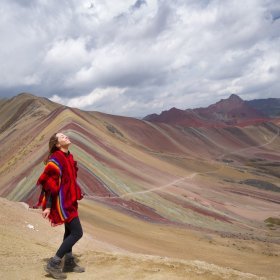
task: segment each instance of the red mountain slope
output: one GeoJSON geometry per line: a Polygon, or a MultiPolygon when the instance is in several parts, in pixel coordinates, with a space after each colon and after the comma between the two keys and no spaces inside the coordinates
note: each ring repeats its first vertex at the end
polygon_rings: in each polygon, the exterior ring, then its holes
{"type": "Polygon", "coordinates": [[[163,111],[160,115],[154,114],[148,116],[143,119],[145,120],[155,122],[160,122],[175,125],[197,127],[224,127],[232,125],[244,126],[264,122],[269,120],[269,118],[265,117],[262,113],[251,107],[244,101],[236,95],[232,94],[228,99],[223,99],[216,103],[206,108],[202,108],[182,110],[174,108],[167,111],[163,111]]]}

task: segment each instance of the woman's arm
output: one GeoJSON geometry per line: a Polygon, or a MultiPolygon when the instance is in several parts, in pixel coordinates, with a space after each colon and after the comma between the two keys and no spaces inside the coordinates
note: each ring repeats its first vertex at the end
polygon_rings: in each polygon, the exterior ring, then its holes
{"type": "Polygon", "coordinates": [[[50,193],[49,194],[45,193],[46,203],[45,208],[42,212],[43,219],[44,218],[48,218],[50,214],[52,206],[52,197],[50,193]]]}
{"type": "Polygon", "coordinates": [[[46,208],[51,208],[52,206],[52,198],[51,194],[50,194],[46,196],[46,208]]]}

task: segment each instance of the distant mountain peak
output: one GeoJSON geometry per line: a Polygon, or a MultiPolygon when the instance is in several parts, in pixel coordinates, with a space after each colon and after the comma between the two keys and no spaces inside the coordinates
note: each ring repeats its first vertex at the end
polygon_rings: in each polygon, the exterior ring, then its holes
{"type": "Polygon", "coordinates": [[[41,99],[41,97],[38,97],[30,93],[24,92],[21,93],[15,96],[11,99],[11,101],[18,102],[33,101],[33,102],[37,101],[41,99]]]}
{"type": "Polygon", "coordinates": [[[202,126],[208,127],[223,126],[254,123],[261,122],[266,120],[265,116],[260,112],[248,106],[246,102],[236,94],[232,94],[227,98],[221,100],[205,108],[200,108],[189,110],[181,110],[174,107],[166,111],[162,111],[160,115],[152,114],[148,116],[145,120],[156,122],[160,122],[178,125],[191,126],[202,126]]]}
{"type": "Polygon", "coordinates": [[[25,97],[32,98],[36,98],[36,96],[30,93],[24,92],[23,92],[19,94],[15,97],[25,97]]]}
{"type": "Polygon", "coordinates": [[[143,120],[148,121],[152,120],[158,117],[159,115],[155,113],[153,114],[151,114],[144,117],[143,120]]]}
{"type": "Polygon", "coordinates": [[[234,101],[238,101],[236,100],[240,101],[243,101],[243,99],[241,99],[238,95],[234,94],[231,94],[228,99],[229,100],[234,101]]]}
{"type": "Polygon", "coordinates": [[[234,94],[232,94],[226,99],[222,99],[218,102],[214,104],[209,106],[209,107],[214,106],[227,106],[225,107],[232,106],[239,106],[244,103],[243,99],[241,99],[238,95],[234,94]]]}

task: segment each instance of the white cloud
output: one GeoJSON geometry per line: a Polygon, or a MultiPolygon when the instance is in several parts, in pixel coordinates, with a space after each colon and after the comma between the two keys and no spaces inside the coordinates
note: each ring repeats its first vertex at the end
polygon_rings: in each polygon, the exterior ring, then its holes
{"type": "Polygon", "coordinates": [[[75,39],[70,38],[63,40],[55,41],[46,54],[45,57],[44,63],[54,68],[58,68],[62,70],[72,70],[78,69],[85,64],[91,59],[91,55],[86,49],[86,42],[85,38],[81,38],[75,39]]]}
{"type": "Polygon", "coordinates": [[[97,1],[93,0],[72,1],[66,0],[33,1],[3,0],[0,9],[0,32],[1,36],[0,55],[0,92],[2,96],[10,96],[22,91],[30,91],[66,105],[117,114],[140,116],[168,109],[172,107],[189,108],[208,105],[235,92],[245,99],[252,98],[278,97],[280,88],[279,74],[280,70],[280,5],[278,0],[248,0],[245,5],[243,1],[201,0],[176,0],[172,1],[154,0],[97,1]]]}
{"type": "Polygon", "coordinates": [[[67,106],[72,107],[84,109],[86,109],[91,106],[98,106],[98,103],[106,101],[109,97],[112,100],[114,100],[124,93],[125,89],[115,88],[97,88],[87,95],[71,98],[56,96],[58,95],[54,95],[49,99],[55,102],[61,103],[67,106]]]}

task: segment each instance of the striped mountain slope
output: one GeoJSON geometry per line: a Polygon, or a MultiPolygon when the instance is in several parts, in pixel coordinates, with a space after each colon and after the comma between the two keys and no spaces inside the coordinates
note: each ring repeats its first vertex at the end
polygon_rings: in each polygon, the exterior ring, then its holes
{"type": "Polygon", "coordinates": [[[39,191],[34,185],[43,168],[43,160],[46,155],[49,137],[55,132],[62,131],[70,137],[73,143],[71,151],[79,164],[79,183],[89,200],[137,218],[155,223],[163,223],[184,227],[199,228],[213,232],[238,232],[265,225],[264,220],[279,213],[280,197],[279,175],[280,147],[279,127],[276,121],[241,127],[231,126],[222,128],[177,126],[94,112],[87,112],[53,103],[45,99],[24,94],[0,103],[1,130],[0,139],[1,150],[0,161],[0,195],[11,200],[24,201],[32,205],[37,202],[39,191]]]}

